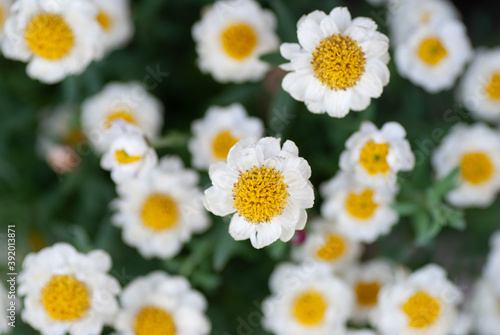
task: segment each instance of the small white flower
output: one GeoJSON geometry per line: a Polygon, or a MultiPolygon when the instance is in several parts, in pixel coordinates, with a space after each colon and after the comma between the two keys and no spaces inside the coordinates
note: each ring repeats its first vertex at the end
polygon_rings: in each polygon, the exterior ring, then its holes
{"type": "Polygon", "coordinates": [[[372,19],[361,17],[353,19],[346,7],[336,7],[328,15],[321,11],[315,11],[302,17],[297,24],[297,34],[300,45],[295,43],[283,43],[280,49],[282,56],[291,61],[281,66],[285,71],[292,71],[283,78],[282,86],[295,100],[303,101],[312,113],[327,113],[333,117],[344,117],[350,110],[361,111],[368,107],[372,98],[378,98],[389,81],[390,74],[387,65],[389,58],[388,49],[389,41],[386,36],[376,31],[377,25],[372,19]]]}
{"type": "Polygon", "coordinates": [[[343,171],[350,172],[361,182],[374,187],[394,187],[397,180],[397,173],[400,171],[409,171],[413,169],[415,162],[415,157],[411,150],[410,144],[406,138],[406,131],[399,123],[393,122],[386,123],[380,130],[370,122],[366,121],[361,124],[360,130],[352,135],[346,142],[346,150],[341,154],[340,161],[340,166],[343,171]]]}
{"type": "Polygon", "coordinates": [[[22,311],[22,319],[44,335],[63,335],[67,333],[74,335],[96,335],[101,333],[104,325],[111,325],[118,310],[117,296],[121,290],[118,282],[107,273],[111,268],[111,259],[107,253],[101,250],[95,250],[87,254],[78,253],[71,245],[64,243],[58,243],[39,252],[27,255],[23,263],[23,269],[18,278],[19,288],[19,294],[24,296],[24,307],[22,311]]]}
{"type": "Polygon", "coordinates": [[[115,138],[111,144],[109,150],[101,157],[101,168],[111,171],[111,177],[115,183],[119,184],[135,178],[139,178],[143,177],[151,171],[156,166],[158,158],[154,149],[150,147],[141,130],[137,127],[122,120],[113,121],[112,127],[117,127],[124,128],[123,134],[115,138]]]}
{"type": "Polygon", "coordinates": [[[131,40],[134,30],[134,28],[130,11],[130,0],[93,0],[96,4],[98,8],[98,13],[96,18],[100,25],[104,33],[104,40],[105,48],[109,51],[123,46],[131,40]]]}
{"type": "Polygon", "coordinates": [[[438,179],[443,178],[451,172],[456,167],[460,168],[460,179],[459,186],[447,194],[447,200],[455,206],[462,207],[476,206],[481,207],[489,206],[495,199],[496,195],[500,189],[500,134],[483,124],[475,124],[470,126],[463,124],[459,124],[453,127],[433,154],[432,163],[438,179]]]}
{"type": "Polygon", "coordinates": [[[374,331],[369,329],[348,329],[346,333],[346,335],[376,335],[378,334],[374,331]]]}
{"type": "Polygon", "coordinates": [[[199,169],[207,169],[213,163],[220,161],[226,161],[227,155],[231,147],[240,140],[247,137],[253,137],[260,138],[263,134],[264,125],[260,119],[248,116],[246,111],[242,105],[236,103],[226,107],[221,107],[213,106],[208,109],[204,118],[200,120],[193,121],[192,126],[193,137],[189,143],[189,149],[192,155],[192,162],[193,166],[199,169]]]}
{"type": "Polygon", "coordinates": [[[481,335],[495,335],[499,334],[500,326],[500,291],[495,283],[498,282],[498,273],[494,281],[492,281],[486,278],[479,280],[476,284],[473,293],[471,307],[474,319],[473,327],[476,334],[481,335]]]}
{"type": "Polygon", "coordinates": [[[292,255],[295,260],[299,262],[316,262],[327,265],[337,273],[349,266],[360,257],[361,251],[361,245],[357,242],[352,240],[347,236],[338,230],[338,223],[322,219],[312,219],[308,225],[310,229],[308,233],[305,241],[302,245],[294,247],[292,251],[292,255]]]}
{"type": "Polygon", "coordinates": [[[156,271],[145,276],[137,278],[125,287],[120,298],[122,308],[117,317],[114,326],[116,330],[125,335],[150,335],[154,334],[171,335],[208,335],[211,328],[210,323],[205,314],[207,303],[205,297],[199,292],[191,288],[190,284],[185,278],[178,276],[172,276],[160,271],[156,271]]]}
{"type": "Polygon", "coordinates": [[[229,226],[229,233],[236,240],[243,240],[250,239],[252,244],[256,248],[261,248],[270,244],[279,238],[286,243],[293,237],[295,230],[300,230],[304,228],[307,218],[306,208],[312,208],[314,201],[314,194],[312,185],[309,181],[311,170],[306,160],[298,156],[298,148],[292,141],[286,141],[281,149],[279,138],[266,137],[259,140],[252,138],[243,139],[233,146],[229,152],[226,162],[215,163],[210,167],[209,176],[214,186],[206,190],[204,204],[207,209],[216,215],[223,216],[234,213],[229,226]]]}
{"type": "Polygon", "coordinates": [[[415,30],[407,37],[405,41],[396,46],[395,59],[399,73],[414,83],[420,86],[430,93],[435,93],[442,90],[451,88],[454,84],[457,78],[462,72],[465,65],[472,55],[472,49],[466,32],[466,28],[462,22],[455,20],[449,20],[438,24],[421,26],[415,30]]]}
{"type": "Polygon", "coordinates": [[[284,263],[277,266],[270,278],[270,289],[272,295],[263,302],[263,317],[262,322],[265,329],[276,335],[320,335],[343,334],[346,330],[346,323],[353,305],[353,292],[343,281],[331,273],[329,267],[306,264],[296,265],[284,263]]]}
{"type": "Polygon", "coordinates": [[[200,233],[206,230],[210,223],[202,202],[202,192],[196,187],[199,177],[197,173],[184,167],[182,161],[177,157],[170,157],[161,159],[158,166],[141,179],[130,180],[117,186],[119,198],[114,201],[112,205],[116,211],[113,217],[113,223],[123,228],[122,238],[126,244],[136,247],[143,257],[148,258],[156,257],[163,258],[169,258],[174,256],[181,250],[183,243],[190,240],[192,233],[200,233]]]}
{"type": "Polygon", "coordinates": [[[192,33],[198,55],[198,65],[203,73],[210,73],[216,81],[223,83],[230,82],[240,83],[247,81],[256,81],[262,79],[270,67],[267,63],[260,60],[260,56],[277,50],[279,42],[275,31],[276,27],[276,17],[272,12],[261,8],[258,2],[251,0],[220,0],[203,10],[201,20],[193,26],[192,33]]]}
{"type": "Polygon", "coordinates": [[[11,301],[16,302],[15,300],[8,297],[7,291],[2,283],[0,283],[0,308],[4,313],[6,315],[0,318],[0,334],[5,334],[9,333],[12,328],[7,324],[12,320],[8,317],[12,315],[15,321],[16,315],[17,306],[11,307],[11,301]],[[13,311],[9,310],[13,308],[13,311]]]}
{"type": "Polygon", "coordinates": [[[473,116],[479,119],[500,123],[500,47],[492,50],[487,50],[481,49],[477,52],[474,60],[462,78],[460,85],[457,91],[457,99],[463,103],[472,113],[473,116]]]}
{"type": "Polygon", "coordinates": [[[6,57],[27,62],[27,75],[48,84],[59,82],[69,75],[82,73],[92,60],[100,58],[104,50],[102,31],[96,20],[97,8],[92,1],[82,0],[63,1],[43,0],[18,0],[12,5],[11,14],[5,23],[4,31],[5,35],[2,45],[3,52],[6,57]]]}
{"type": "Polygon", "coordinates": [[[351,316],[351,320],[358,324],[365,324],[368,322],[372,312],[377,307],[379,292],[385,287],[393,283],[395,279],[395,266],[392,262],[382,259],[375,259],[364,263],[354,265],[348,268],[343,276],[345,280],[352,288],[355,293],[355,299],[354,310],[351,316]]]}
{"type": "Polygon", "coordinates": [[[446,272],[439,266],[431,264],[422,268],[405,278],[400,278],[392,285],[385,286],[379,294],[378,305],[374,311],[373,320],[379,333],[386,335],[448,335],[457,320],[458,315],[457,304],[462,300],[462,294],[456,286],[446,279],[446,272]]]}
{"type": "Polygon", "coordinates": [[[10,13],[10,8],[13,2],[13,0],[0,0],[0,43],[2,39],[4,34],[4,25],[6,20],[10,13]]]}
{"type": "Polygon", "coordinates": [[[498,277],[500,273],[500,231],[497,231],[491,236],[490,241],[490,245],[491,249],[488,256],[487,261],[484,267],[483,273],[484,277],[489,279],[491,282],[496,284],[496,289],[500,294],[500,282],[498,281],[498,277]]]}
{"type": "Polygon", "coordinates": [[[104,153],[109,147],[110,143],[114,138],[116,134],[109,134],[113,119],[121,119],[137,126],[142,130],[148,140],[152,140],[158,137],[163,124],[163,108],[161,102],[153,96],[149,94],[141,84],[137,82],[122,83],[116,82],[107,84],[98,94],[84,100],[82,107],[82,116],[81,123],[86,135],[91,142],[98,153],[104,153]]]}

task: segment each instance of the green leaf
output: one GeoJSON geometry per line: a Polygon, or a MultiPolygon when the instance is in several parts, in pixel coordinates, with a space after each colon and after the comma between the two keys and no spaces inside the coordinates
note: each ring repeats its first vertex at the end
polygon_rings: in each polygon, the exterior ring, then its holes
{"type": "Polygon", "coordinates": [[[287,62],[287,60],[282,57],[280,53],[269,53],[261,56],[260,55],[260,60],[261,60],[273,66],[278,66],[282,64],[287,62]]]}
{"type": "Polygon", "coordinates": [[[415,214],[418,209],[419,209],[419,205],[417,203],[413,202],[398,202],[390,206],[401,216],[409,216],[415,214]]]}
{"type": "Polygon", "coordinates": [[[219,239],[217,244],[216,244],[213,256],[213,266],[214,270],[219,272],[223,270],[227,264],[234,254],[238,247],[238,242],[231,237],[227,231],[223,231],[219,239]]]}
{"type": "Polygon", "coordinates": [[[435,196],[440,198],[442,197],[454,189],[458,186],[458,177],[460,170],[457,166],[456,168],[451,171],[446,177],[440,180],[434,185],[432,189],[435,194],[435,196]]]}

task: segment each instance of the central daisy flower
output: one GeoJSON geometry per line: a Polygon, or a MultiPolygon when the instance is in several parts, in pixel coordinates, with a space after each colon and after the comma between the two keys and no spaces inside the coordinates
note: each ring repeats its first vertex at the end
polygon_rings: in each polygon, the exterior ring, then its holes
{"type": "Polygon", "coordinates": [[[169,195],[156,193],[149,196],[145,201],[142,208],[141,215],[144,225],[151,229],[159,231],[172,228],[178,223],[179,219],[178,207],[175,200],[173,200],[169,195]]]}
{"type": "Polygon", "coordinates": [[[375,211],[378,207],[378,204],[373,201],[373,196],[374,192],[370,189],[365,189],[361,194],[351,193],[349,195],[346,202],[346,210],[354,217],[360,219],[368,219],[372,217],[375,211]]]}
{"type": "Polygon", "coordinates": [[[387,173],[390,169],[386,159],[389,152],[389,147],[387,143],[376,143],[373,141],[369,141],[363,148],[361,151],[359,160],[361,164],[370,175],[375,175],[378,173],[387,173]]]}
{"type": "Polygon", "coordinates": [[[362,306],[373,306],[377,304],[378,298],[378,294],[381,288],[380,284],[377,282],[358,282],[355,288],[356,295],[357,299],[357,303],[362,306]]]}
{"type": "Polygon", "coordinates": [[[60,321],[71,321],[83,318],[87,313],[91,305],[90,300],[90,294],[86,285],[72,276],[64,275],[57,275],[52,277],[50,281],[44,286],[41,292],[41,302],[47,313],[52,319],[60,321]]]}
{"type": "Polygon", "coordinates": [[[164,309],[152,306],[146,306],[141,308],[136,317],[134,325],[134,330],[136,335],[176,335],[176,329],[174,320],[171,314],[167,313],[164,309]]]}
{"type": "Polygon", "coordinates": [[[221,39],[222,45],[226,53],[232,58],[238,60],[242,60],[250,56],[257,44],[257,37],[255,32],[253,28],[249,25],[245,23],[240,23],[231,25],[224,30],[221,35],[221,39]]]}
{"type": "Polygon", "coordinates": [[[304,325],[309,326],[313,326],[321,323],[324,317],[325,312],[328,306],[326,300],[320,292],[313,290],[309,290],[300,294],[295,300],[293,307],[293,313],[297,320],[304,325]]]}
{"type": "Polygon", "coordinates": [[[429,37],[422,40],[419,47],[418,51],[418,55],[422,61],[430,65],[435,66],[439,64],[447,55],[447,51],[439,39],[435,37],[429,37]]]}
{"type": "Polygon", "coordinates": [[[312,63],[315,75],[323,84],[334,90],[345,90],[354,86],[358,82],[365,71],[366,62],[364,53],[356,41],[349,37],[341,34],[335,34],[322,40],[315,50],[312,54],[312,63]]]}
{"type": "Polygon", "coordinates": [[[403,310],[409,318],[409,326],[413,328],[425,328],[433,324],[439,315],[440,311],[440,305],[438,300],[425,292],[421,291],[411,296],[402,307],[403,310]]]}

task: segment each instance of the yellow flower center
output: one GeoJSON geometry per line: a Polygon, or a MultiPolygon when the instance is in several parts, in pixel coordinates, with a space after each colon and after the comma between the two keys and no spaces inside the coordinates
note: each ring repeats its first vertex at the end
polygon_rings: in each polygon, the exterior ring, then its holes
{"type": "Polygon", "coordinates": [[[461,164],[461,173],[463,177],[466,181],[475,185],[480,184],[489,180],[493,173],[494,168],[488,156],[483,153],[477,152],[475,153],[470,153],[466,154],[462,157],[461,164]]]}
{"type": "Polygon", "coordinates": [[[378,300],[378,294],[381,288],[377,282],[358,282],[355,288],[357,300],[358,305],[366,307],[370,307],[376,305],[378,300]]]}
{"type": "Polygon", "coordinates": [[[142,158],[139,156],[131,156],[124,150],[117,150],[115,153],[115,157],[118,162],[122,164],[127,164],[135,162],[140,160],[142,158]]]}
{"type": "Polygon", "coordinates": [[[420,45],[418,51],[418,56],[426,63],[432,66],[439,64],[447,55],[447,51],[442,44],[440,40],[434,37],[430,37],[423,40],[420,45]]]}
{"type": "Polygon", "coordinates": [[[364,57],[365,55],[361,48],[356,41],[347,36],[340,34],[335,34],[322,40],[313,53],[311,63],[315,72],[315,77],[332,90],[345,90],[354,86],[361,78],[365,71],[366,60],[364,57]]]}
{"type": "Polygon", "coordinates": [[[317,325],[323,321],[324,315],[328,305],[325,299],[321,293],[315,290],[308,290],[299,295],[295,300],[293,307],[293,314],[298,321],[304,325],[309,326],[313,326],[317,325]]]}
{"type": "Polygon", "coordinates": [[[250,25],[243,23],[238,23],[229,26],[222,32],[221,37],[222,45],[227,55],[234,59],[238,60],[242,60],[246,58],[251,55],[257,44],[257,37],[254,30],[250,25]]]}
{"type": "Polygon", "coordinates": [[[28,23],[25,29],[25,39],[28,47],[37,55],[48,60],[58,60],[68,55],[75,45],[75,38],[72,30],[64,18],[60,15],[49,13],[41,13],[34,16],[28,23]]]}
{"type": "Polygon", "coordinates": [[[111,113],[107,116],[105,124],[106,124],[106,128],[110,128],[112,124],[112,120],[113,121],[117,119],[121,119],[125,121],[126,122],[133,124],[137,124],[137,122],[134,116],[129,112],[125,110],[119,110],[111,113]]]}
{"type": "Polygon", "coordinates": [[[409,326],[413,328],[425,328],[429,326],[436,320],[439,315],[440,311],[440,305],[438,300],[424,292],[420,291],[415,294],[411,297],[408,300],[402,307],[403,310],[407,315],[409,319],[409,326]]]}
{"type": "Polygon", "coordinates": [[[135,319],[134,328],[134,335],[176,335],[176,326],[172,315],[167,312],[161,308],[150,306],[145,306],[140,310],[135,319]]]}
{"type": "Polygon", "coordinates": [[[105,31],[109,31],[112,25],[112,20],[110,16],[105,12],[102,10],[100,10],[96,18],[96,19],[101,26],[105,31]]]}
{"type": "Polygon", "coordinates": [[[365,145],[360,154],[360,163],[370,175],[375,175],[378,173],[385,173],[389,172],[390,168],[387,162],[387,156],[389,152],[389,148],[388,144],[384,143],[375,143],[374,141],[370,141],[365,145]]]}
{"type": "Polygon", "coordinates": [[[347,199],[346,204],[346,208],[350,215],[356,218],[361,219],[368,219],[373,216],[374,213],[378,206],[373,200],[373,192],[371,189],[367,189],[361,194],[350,193],[347,199]]]}
{"type": "Polygon", "coordinates": [[[233,137],[228,130],[224,130],[215,136],[213,143],[213,153],[216,158],[220,160],[226,160],[230,149],[240,140],[233,137]]]}
{"type": "Polygon", "coordinates": [[[500,99],[500,73],[494,73],[492,77],[490,82],[486,89],[488,95],[493,99],[500,99]]]}
{"type": "Polygon", "coordinates": [[[0,31],[3,30],[4,16],[4,10],[1,6],[0,8],[0,31]]]}
{"type": "Polygon", "coordinates": [[[346,248],[345,243],[342,237],[338,235],[329,234],[327,238],[326,243],[320,248],[316,251],[316,255],[321,259],[326,261],[330,261],[340,258],[344,253],[346,248]]]}
{"type": "Polygon", "coordinates": [[[255,166],[251,169],[240,173],[239,178],[232,188],[233,196],[233,204],[238,214],[248,222],[255,224],[263,222],[269,222],[275,217],[283,213],[289,194],[287,190],[288,186],[284,181],[284,177],[280,171],[264,166],[259,167],[255,166]]]}
{"type": "Polygon", "coordinates": [[[149,196],[143,204],[141,214],[144,225],[152,230],[159,231],[172,228],[179,222],[179,210],[175,201],[168,195],[156,193],[149,196]]]}
{"type": "Polygon", "coordinates": [[[53,319],[59,321],[72,321],[80,319],[86,315],[91,305],[91,300],[90,293],[86,285],[72,276],[66,275],[57,275],[52,277],[50,281],[42,288],[41,295],[41,302],[48,315],[53,319]]]}
{"type": "Polygon", "coordinates": [[[84,133],[80,130],[72,130],[67,133],[63,140],[64,145],[65,144],[74,146],[85,140],[85,137],[84,133]]]}

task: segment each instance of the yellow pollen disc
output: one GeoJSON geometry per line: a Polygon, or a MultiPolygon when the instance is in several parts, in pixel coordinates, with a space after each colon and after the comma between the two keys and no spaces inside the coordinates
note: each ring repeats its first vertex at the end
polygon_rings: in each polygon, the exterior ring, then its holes
{"type": "Polygon", "coordinates": [[[25,29],[25,39],[28,46],[32,52],[39,56],[48,60],[58,60],[68,55],[75,45],[75,41],[73,31],[62,16],[60,15],[49,13],[41,13],[34,16],[28,23],[25,29]]]}
{"type": "Polygon", "coordinates": [[[91,299],[89,291],[86,285],[72,276],[64,275],[57,275],[52,277],[50,281],[42,288],[41,295],[41,302],[48,315],[53,319],[59,321],[71,321],[80,319],[86,315],[91,305],[90,301],[91,299]]]}
{"type": "Polygon", "coordinates": [[[255,224],[263,222],[269,222],[275,217],[283,213],[284,208],[286,207],[289,194],[287,190],[288,186],[284,181],[284,177],[281,172],[269,167],[264,166],[258,167],[254,166],[252,169],[241,172],[237,181],[233,186],[232,190],[233,194],[233,204],[238,214],[248,222],[255,224]]]}
{"type": "Polygon", "coordinates": [[[313,290],[309,290],[304,292],[296,298],[293,307],[293,314],[298,321],[304,325],[309,326],[313,326],[317,325],[323,321],[324,315],[326,310],[328,306],[326,300],[320,292],[313,290]]]}
{"type": "Polygon", "coordinates": [[[85,136],[83,132],[80,130],[75,130],[69,132],[64,139],[63,142],[64,143],[68,145],[76,145],[85,140],[85,136]]]}
{"type": "Polygon", "coordinates": [[[492,77],[490,82],[486,89],[487,94],[493,99],[500,99],[500,73],[494,73],[492,77]]]}
{"type": "Polygon", "coordinates": [[[320,248],[316,251],[316,255],[321,259],[327,261],[331,261],[337,259],[343,255],[345,251],[346,247],[344,241],[342,237],[337,235],[329,234],[326,241],[325,245],[320,248]]]}
{"type": "Polygon", "coordinates": [[[233,137],[229,131],[225,130],[216,135],[213,141],[213,153],[216,158],[220,160],[226,160],[229,150],[240,140],[233,137]]]}
{"type": "Polygon", "coordinates": [[[142,308],[138,313],[135,319],[134,328],[134,335],[176,335],[176,328],[174,320],[171,314],[170,314],[161,308],[151,306],[147,306],[142,308]]]}
{"type": "Polygon", "coordinates": [[[464,179],[468,182],[476,185],[488,181],[491,177],[493,173],[494,168],[492,163],[487,155],[483,153],[478,152],[474,153],[465,154],[462,158],[460,168],[461,166],[461,173],[464,179]]]}
{"type": "Polygon", "coordinates": [[[4,16],[4,11],[2,7],[0,7],[0,30],[3,30],[4,16]]]}
{"type": "Polygon", "coordinates": [[[315,73],[315,77],[320,80],[322,84],[333,90],[345,90],[354,86],[361,78],[365,71],[366,61],[364,57],[365,55],[361,48],[356,41],[347,36],[340,34],[335,34],[322,40],[312,54],[312,59],[311,63],[315,73]]]}
{"type": "Polygon", "coordinates": [[[420,45],[418,50],[418,54],[419,58],[426,63],[430,65],[434,66],[440,63],[442,59],[447,56],[447,51],[444,47],[439,39],[433,37],[429,37],[422,41],[420,45]]]}
{"type": "Polygon", "coordinates": [[[115,157],[118,162],[122,164],[127,164],[135,162],[140,160],[142,158],[139,156],[131,156],[124,150],[117,150],[115,153],[115,157]]]}
{"type": "Polygon", "coordinates": [[[440,305],[438,300],[424,292],[420,291],[415,294],[411,297],[408,300],[402,307],[403,310],[407,315],[409,319],[409,326],[413,328],[425,328],[429,326],[436,320],[439,315],[440,311],[440,305]]]}
{"type": "Polygon", "coordinates": [[[172,228],[178,223],[180,213],[176,203],[170,196],[156,193],[149,196],[143,204],[141,214],[144,225],[152,230],[159,231],[172,228]]]}
{"type": "Polygon", "coordinates": [[[390,167],[388,164],[386,159],[389,152],[389,148],[388,144],[384,143],[377,144],[373,141],[369,141],[362,150],[360,154],[360,163],[370,175],[375,175],[378,173],[386,173],[390,171],[390,167]]]}
{"type": "Polygon", "coordinates": [[[381,287],[377,282],[358,282],[355,288],[357,300],[358,305],[367,307],[376,305],[378,300],[378,294],[381,287]]]}
{"type": "Polygon", "coordinates": [[[137,122],[134,116],[129,112],[125,110],[119,110],[111,113],[107,116],[105,124],[106,124],[106,128],[110,128],[112,124],[112,120],[113,121],[117,119],[121,119],[129,123],[138,125],[137,124],[137,122]]]}
{"type": "Polygon", "coordinates": [[[246,58],[251,55],[257,44],[257,37],[255,33],[253,28],[249,25],[244,23],[239,23],[228,26],[222,33],[221,36],[222,45],[227,55],[234,59],[238,60],[242,60],[246,58]]]}
{"type": "Polygon", "coordinates": [[[109,31],[112,25],[112,20],[109,16],[108,14],[101,10],[100,10],[96,18],[96,19],[101,26],[105,31],[109,31]]]}
{"type": "Polygon", "coordinates": [[[350,215],[356,218],[361,219],[368,219],[373,216],[374,213],[378,206],[373,200],[373,192],[371,189],[367,189],[361,194],[350,193],[347,199],[346,204],[346,208],[350,215]]]}

